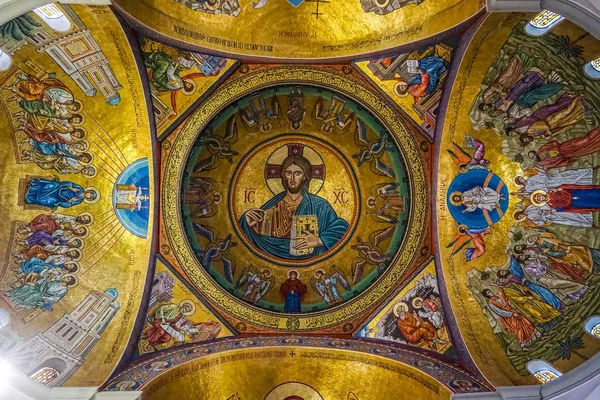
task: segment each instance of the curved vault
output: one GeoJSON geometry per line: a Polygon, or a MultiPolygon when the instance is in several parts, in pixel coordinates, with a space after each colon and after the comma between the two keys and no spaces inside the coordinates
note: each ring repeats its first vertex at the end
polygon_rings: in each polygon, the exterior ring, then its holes
{"type": "MultiPolygon", "coordinates": [[[[10,56],[10,67],[0,73],[1,132],[5,134],[0,215],[8,222],[0,228],[5,257],[0,276],[1,323],[0,346],[3,355],[29,375],[46,366],[61,373],[49,385],[98,385],[107,379],[124,353],[118,372],[105,386],[107,390],[171,391],[168,380],[197,381],[198,390],[232,390],[223,396],[243,395],[240,388],[213,385],[211,372],[234,374],[264,365],[277,369],[248,395],[261,399],[285,381],[280,365],[291,365],[297,380],[315,389],[321,398],[397,397],[397,393],[361,392],[367,386],[386,391],[389,385],[361,384],[365,376],[411,381],[407,395],[446,398],[449,393],[490,390],[485,378],[496,385],[531,383],[524,366],[531,359],[544,359],[565,373],[596,353],[598,342],[583,332],[583,321],[599,312],[595,303],[599,267],[597,219],[598,82],[584,76],[583,65],[600,54],[598,41],[566,20],[542,38],[526,37],[523,27],[533,15],[490,14],[465,30],[449,30],[476,14],[481,5],[474,1],[404,4],[400,1],[387,2],[394,12],[365,12],[357,0],[349,11],[307,17],[314,2],[245,5],[236,17],[187,8],[186,2],[117,1],[115,5],[140,32],[181,46],[259,59],[295,56],[281,61],[340,59],[402,46],[402,53],[347,64],[285,66],[247,63],[214,55],[184,51],[131,32],[107,7],[55,6],[70,25],[69,31],[56,31],[33,12],[10,26],[18,31],[0,38],[0,49],[10,56]],[[324,249],[305,259],[291,259],[256,237],[270,231],[244,222],[250,199],[259,207],[283,190],[277,180],[283,160],[297,150],[307,157],[314,178],[309,193],[323,199],[346,224],[324,249]],[[524,175],[543,186],[528,189],[551,191],[543,171],[587,186],[575,196],[590,202],[544,214],[535,212],[554,203],[528,195],[514,177],[524,175]],[[302,366],[308,361],[344,372],[350,359],[371,372],[359,377],[340,376],[339,385],[323,386],[323,377],[302,366]],[[287,28],[263,19],[268,9],[306,25],[309,34],[287,28]],[[373,42],[357,19],[381,32],[402,23],[402,34],[373,42]],[[250,36],[238,34],[242,28],[261,25],[267,28],[251,36],[265,46],[245,46],[250,36]],[[489,205],[467,198],[475,188],[492,188],[489,205]],[[540,271],[521,253],[540,256],[540,271]],[[297,270],[300,283],[288,282],[290,270],[297,270]],[[310,332],[314,337],[282,336],[293,332],[310,332]],[[526,207],[532,218],[516,221],[526,207]],[[504,306],[519,322],[505,320],[504,306]],[[575,139],[571,146],[542,150],[575,139]],[[24,350],[35,345],[44,350],[35,354],[24,350]],[[291,286],[304,293],[293,299],[291,286]],[[428,47],[415,44],[428,36],[428,47]],[[497,275],[510,267],[512,276],[497,275]]],[[[231,6],[234,0],[197,4],[231,6]]]]}

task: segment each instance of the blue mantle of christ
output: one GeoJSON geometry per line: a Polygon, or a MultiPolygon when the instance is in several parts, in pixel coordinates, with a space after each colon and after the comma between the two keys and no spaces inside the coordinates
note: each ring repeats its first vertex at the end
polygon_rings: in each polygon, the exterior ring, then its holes
{"type": "MultiPolygon", "coordinates": [[[[242,231],[246,238],[251,242],[253,246],[270,255],[283,259],[296,260],[309,259],[322,254],[337,244],[346,233],[349,227],[348,222],[338,216],[328,201],[316,195],[303,191],[303,199],[296,211],[296,215],[316,215],[318,220],[319,237],[323,243],[323,246],[315,247],[313,253],[299,256],[290,255],[290,239],[267,236],[256,233],[252,227],[246,222],[245,213],[241,216],[239,223],[242,231]]],[[[278,203],[286,196],[286,191],[275,196],[261,207],[262,210],[267,210],[273,207],[278,203]]]]}

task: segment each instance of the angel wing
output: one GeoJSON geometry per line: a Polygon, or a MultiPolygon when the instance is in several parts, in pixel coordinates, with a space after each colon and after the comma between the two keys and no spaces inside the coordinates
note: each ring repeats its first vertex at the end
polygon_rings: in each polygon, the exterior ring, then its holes
{"type": "Polygon", "coordinates": [[[452,150],[448,150],[448,152],[452,157],[456,165],[460,165],[469,163],[472,160],[472,156],[458,145],[457,143],[453,142],[452,145],[452,150]]]}
{"type": "Polygon", "coordinates": [[[222,261],[224,268],[224,275],[228,282],[233,282],[233,276],[235,272],[235,260],[230,260],[222,255],[221,260],[222,261]]]}
{"type": "Polygon", "coordinates": [[[343,271],[338,268],[334,266],[330,269],[329,273],[337,278],[342,286],[345,290],[351,290],[351,287],[343,271]]]}
{"type": "Polygon", "coordinates": [[[460,233],[456,233],[449,244],[445,247],[448,248],[452,247],[452,251],[451,255],[453,256],[456,254],[468,244],[471,242],[472,238],[468,235],[460,233]]]}
{"type": "Polygon", "coordinates": [[[197,223],[193,223],[193,228],[195,232],[206,238],[212,243],[215,239],[215,235],[213,229],[207,226],[197,223]]]}
{"type": "Polygon", "coordinates": [[[393,236],[393,234],[396,228],[395,226],[391,226],[391,227],[377,231],[373,234],[373,241],[374,247],[378,247],[380,243],[381,243],[393,236]]]}
{"type": "Polygon", "coordinates": [[[368,144],[369,140],[368,140],[366,127],[364,123],[361,119],[357,119],[357,121],[355,133],[355,141],[356,145],[362,148],[362,147],[367,146],[368,148],[368,144]]]}
{"type": "Polygon", "coordinates": [[[238,137],[237,122],[236,117],[234,114],[227,122],[226,129],[226,133],[224,137],[224,142],[232,144],[236,142],[238,137]]]}
{"type": "Polygon", "coordinates": [[[357,259],[352,268],[352,275],[353,283],[356,284],[361,281],[364,273],[364,268],[366,264],[366,259],[357,259]]]}
{"type": "Polygon", "coordinates": [[[380,175],[385,175],[391,178],[395,178],[395,174],[392,168],[388,166],[382,162],[378,159],[376,159],[375,162],[374,166],[375,170],[374,172],[378,173],[380,175]]]}
{"type": "Polygon", "coordinates": [[[216,154],[213,154],[208,157],[204,159],[199,161],[194,167],[193,172],[196,173],[211,169],[215,166],[216,160],[216,154]]]}
{"type": "Polygon", "coordinates": [[[237,289],[238,289],[243,285],[247,283],[250,276],[250,274],[256,274],[256,267],[255,267],[251,264],[243,270],[241,275],[236,282],[235,287],[237,289]]]}
{"type": "Polygon", "coordinates": [[[315,120],[323,120],[323,118],[321,115],[324,105],[322,96],[318,96],[320,97],[318,98],[314,108],[314,114],[313,116],[315,120]]]}
{"type": "Polygon", "coordinates": [[[466,134],[465,143],[466,141],[466,147],[470,149],[474,149],[474,152],[471,158],[475,161],[479,162],[484,160],[485,154],[485,144],[479,140],[466,134]]]}
{"type": "Polygon", "coordinates": [[[275,285],[276,281],[276,277],[272,276],[271,277],[263,281],[260,286],[260,296],[262,297],[266,295],[275,285]]]}
{"type": "Polygon", "coordinates": [[[311,277],[310,282],[313,289],[324,299],[325,299],[326,295],[326,293],[322,290],[319,288],[318,281],[315,277],[311,277]]]}

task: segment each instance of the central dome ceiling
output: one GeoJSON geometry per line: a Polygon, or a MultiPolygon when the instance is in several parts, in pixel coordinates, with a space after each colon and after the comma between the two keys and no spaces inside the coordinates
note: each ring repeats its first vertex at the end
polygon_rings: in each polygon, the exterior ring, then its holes
{"type": "Polygon", "coordinates": [[[414,139],[386,105],[376,101],[368,89],[351,82],[342,71],[327,73],[307,68],[280,68],[247,74],[218,90],[213,99],[221,99],[200,107],[175,137],[166,162],[166,187],[163,197],[168,234],[175,243],[176,256],[184,271],[199,288],[217,285],[213,302],[249,323],[256,323],[247,313],[260,314],[261,325],[271,328],[315,329],[342,323],[371,307],[394,286],[389,275],[401,276],[417,253],[427,220],[416,216],[427,215],[427,200],[424,188],[425,172],[414,139]],[[353,306],[351,313],[345,310],[328,322],[315,322],[312,316],[330,308],[342,309],[353,306]],[[257,92],[244,89],[255,79],[261,79],[268,87],[257,92]],[[178,188],[170,176],[179,171],[183,174],[178,188]],[[236,302],[225,302],[220,293],[235,297],[236,302]],[[180,211],[179,216],[171,211],[174,201],[180,211]],[[373,294],[365,299],[364,292],[373,294]]]}

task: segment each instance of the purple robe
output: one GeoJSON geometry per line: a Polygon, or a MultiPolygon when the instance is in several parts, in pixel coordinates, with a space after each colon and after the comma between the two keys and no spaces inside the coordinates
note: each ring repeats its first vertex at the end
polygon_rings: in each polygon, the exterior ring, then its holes
{"type": "Polygon", "coordinates": [[[569,106],[576,97],[572,94],[568,93],[564,93],[558,98],[554,104],[546,105],[548,106],[541,107],[529,116],[526,116],[522,118],[514,125],[514,129],[518,129],[520,128],[527,127],[538,121],[547,119],[551,115],[561,111],[569,107],[569,106]]]}

